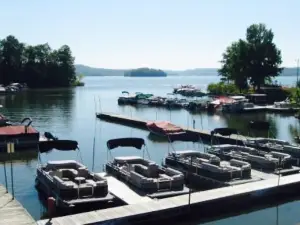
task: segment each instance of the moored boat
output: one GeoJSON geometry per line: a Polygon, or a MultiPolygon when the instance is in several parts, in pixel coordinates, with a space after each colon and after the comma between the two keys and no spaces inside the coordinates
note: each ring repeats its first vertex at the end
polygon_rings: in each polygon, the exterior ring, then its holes
{"type": "Polygon", "coordinates": [[[165,196],[176,195],[186,193],[184,186],[184,175],[180,172],[176,170],[169,168],[164,168],[149,159],[145,159],[145,141],[141,138],[120,138],[118,139],[112,139],[107,142],[108,151],[112,150],[119,147],[135,147],[136,149],[143,150],[143,157],[135,156],[126,156],[116,157],[111,161],[107,162],[106,167],[106,172],[120,179],[124,182],[130,185],[141,194],[151,196],[151,194],[160,193],[161,198],[165,194],[165,196]]]}
{"type": "Polygon", "coordinates": [[[148,121],[146,125],[150,132],[151,132],[154,134],[161,136],[178,135],[184,135],[185,133],[185,132],[182,128],[167,121],[148,121]]]}
{"type": "Polygon", "coordinates": [[[234,159],[227,162],[221,162],[220,158],[212,154],[204,153],[197,151],[186,150],[182,151],[177,151],[169,153],[165,159],[165,165],[179,170],[184,173],[193,173],[197,175],[214,179],[221,181],[230,181],[236,179],[246,179],[251,178],[251,166],[249,163],[234,159]]]}
{"type": "MultiPolygon", "coordinates": [[[[93,173],[88,170],[86,166],[74,160],[62,160],[58,161],[49,161],[45,164],[38,164],[36,180],[36,187],[39,192],[43,194],[46,198],[54,196],[57,207],[63,210],[69,210],[81,207],[91,207],[94,205],[104,204],[115,199],[108,191],[108,185],[106,179],[98,174],[93,173]]],[[[78,149],[78,145],[76,141],[69,141],[68,139],[64,145],[62,139],[56,148],[54,144],[53,147],[62,151],[70,151],[78,149]],[[64,149],[63,145],[69,147],[64,149]]],[[[41,152],[47,152],[53,150],[48,147],[41,152]]]]}
{"type": "Polygon", "coordinates": [[[210,112],[222,111],[222,106],[225,104],[231,104],[235,101],[233,99],[225,96],[220,96],[218,97],[217,97],[212,101],[207,104],[207,111],[210,112]]]}
{"type": "MultiPolygon", "coordinates": [[[[296,158],[300,158],[300,145],[297,144],[293,144],[287,141],[274,138],[264,137],[250,137],[252,138],[247,138],[245,142],[245,145],[259,149],[267,151],[276,151],[285,153],[290,154],[292,157],[296,158]]],[[[270,123],[266,121],[250,121],[248,125],[249,130],[264,130],[269,132],[270,128],[270,123]]]]}
{"type": "MultiPolygon", "coordinates": [[[[212,144],[211,146],[206,149],[208,153],[216,155],[222,159],[226,160],[235,159],[245,161],[250,163],[253,168],[261,169],[270,170],[274,171],[278,169],[291,169],[293,161],[291,155],[280,152],[273,151],[267,152],[259,150],[255,148],[240,145],[224,144],[220,144],[216,145],[212,144]]],[[[215,134],[219,134],[225,136],[229,136],[232,134],[238,134],[238,131],[236,129],[228,128],[216,128],[211,132],[212,140],[215,134]]]]}
{"type": "Polygon", "coordinates": [[[0,126],[0,152],[6,152],[7,142],[13,142],[15,145],[15,149],[16,151],[20,150],[29,149],[30,150],[37,149],[40,142],[45,142],[58,139],[51,134],[52,133],[46,132],[42,134],[33,127],[31,126],[32,122],[31,118],[26,118],[21,121],[21,123],[13,123],[9,121],[8,121],[6,126],[0,126]]]}

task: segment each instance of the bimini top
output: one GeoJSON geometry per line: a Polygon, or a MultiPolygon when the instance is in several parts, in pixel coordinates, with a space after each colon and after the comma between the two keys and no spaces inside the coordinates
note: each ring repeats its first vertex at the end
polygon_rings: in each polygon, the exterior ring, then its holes
{"type": "Polygon", "coordinates": [[[211,130],[211,135],[218,134],[222,135],[223,136],[230,136],[232,134],[238,134],[238,133],[237,129],[231,128],[218,128],[214,129],[212,132],[211,130]]]}
{"type": "Polygon", "coordinates": [[[248,127],[249,129],[258,130],[269,130],[270,127],[270,123],[266,121],[251,121],[248,123],[248,127]]]}
{"type": "Polygon", "coordinates": [[[110,150],[114,149],[118,147],[134,147],[138,149],[142,149],[143,145],[145,145],[145,143],[144,139],[140,138],[120,138],[116,139],[112,139],[108,141],[107,142],[107,148],[110,150]]]}
{"type": "Polygon", "coordinates": [[[62,151],[68,151],[77,150],[78,148],[78,143],[77,141],[69,140],[53,140],[49,141],[43,141],[39,142],[39,151],[42,153],[48,152],[54,149],[62,151]]]}

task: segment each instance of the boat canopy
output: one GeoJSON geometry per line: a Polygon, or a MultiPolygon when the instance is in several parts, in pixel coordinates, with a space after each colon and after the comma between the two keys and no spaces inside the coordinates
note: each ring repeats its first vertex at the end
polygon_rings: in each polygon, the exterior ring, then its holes
{"type": "Polygon", "coordinates": [[[166,136],[170,135],[179,134],[185,133],[185,130],[180,127],[173,124],[167,121],[154,121],[156,122],[149,121],[146,125],[149,130],[157,134],[160,134],[166,136]]]}
{"type": "Polygon", "coordinates": [[[250,121],[248,125],[249,129],[258,130],[269,130],[270,126],[270,123],[266,121],[250,121]]]}
{"type": "Polygon", "coordinates": [[[39,151],[42,153],[48,152],[55,149],[57,150],[64,151],[73,151],[78,149],[78,142],[73,140],[52,140],[50,141],[43,141],[39,142],[39,151]]]}
{"type": "Polygon", "coordinates": [[[122,91],[122,94],[129,94],[129,92],[127,91],[122,91]]]}
{"type": "Polygon", "coordinates": [[[233,134],[238,134],[238,133],[237,129],[231,128],[218,128],[214,129],[212,132],[211,130],[211,135],[218,134],[225,136],[229,136],[233,134]]]}
{"type": "Polygon", "coordinates": [[[108,141],[107,142],[107,148],[110,150],[114,149],[118,147],[134,147],[138,149],[142,149],[142,146],[146,144],[145,143],[144,139],[140,138],[120,138],[116,139],[112,139],[108,141]]]}

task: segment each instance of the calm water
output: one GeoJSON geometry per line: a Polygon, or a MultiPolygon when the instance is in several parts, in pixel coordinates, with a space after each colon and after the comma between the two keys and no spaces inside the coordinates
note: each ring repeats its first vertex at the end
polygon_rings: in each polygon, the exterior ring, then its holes
{"type": "MultiPolygon", "coordinates": [[[[279,138],[292,141],[293,136],[289,130],[289,126],[292,125],[297,128],[298,121],[291,116],[285,116],[270,114],[259,114],[238,116],[234,115],[217,115],[197,114],[193,115],[184,110],[167,111],[169,110],[142,107],[118,106],[117,99],[122,91],[153,93],[157,95],[165,95],[172,92],[172,87],[181,84],[193,84],[205,89],[208,83],[216,81],[219,77],[191,77],[145,78],[102,77],[89,77],[85,79],[86,86],[69,90],[31,91],[25,94],[13,96],[0,96],[0,102],[3,106],[1,112],[17,122],[25,117],[30,117],[34,120],[33,124],[40,132],[50,131],[62,139],[76,139],[79,143],[83,163],[92,169],[93,162],[92,153],[94,136],[96,136],[95,171],[102,171],[103,165],[107,161],[106,140],[121,137],[141,137],[145,139],[152,159],[159,164],[170,146],[166,143],[152,140],[148,132],[128,127],[102,122],[95,119],[95,111],[113,112],[146,119],[170,120],[177,124],[191,127],[193,118],[196,122],[196,128],[211,130],[217,127],[229,126],[237,128],[247,134],[245,128],[248,121],[254,119],[265,119],[272,123],[272,131],[279,138]]],[[[38,161],[36,156],[14,164],[14,178],[16,198],[23,204],[34,218],[39,219],[43,213],[43,208],[39,201],[34,185],[35,172],[38,161]]],[[[296,201],[278,207],[261,210],[212,222],[205,224],[283,224],[288,225],[300,222],[298,210],[300,202],[296,201]]],[[[41,156],[43,162],[53,159],[80,159],[77,153],[71,152],[54,152],[41,156]]],[[[173,143],[173,147],[177,150],[184,148],[203,148],[203,146],[190,143],[173,143]]],[[[129,149],[120,150],[112,151],[113,156],[140,153],[129,149]]],[[[280,83],[290,85],[295,82],[295,77],[278,78],[280,83]]],[[[4,184],[3,166],[0,165],[0,183],[4,184]]]]}

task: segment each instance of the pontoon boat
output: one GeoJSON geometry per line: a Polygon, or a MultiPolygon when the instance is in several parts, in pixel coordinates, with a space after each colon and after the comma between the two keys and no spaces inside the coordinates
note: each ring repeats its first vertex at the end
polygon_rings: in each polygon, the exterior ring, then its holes
{"type": "Polygon", "coordinates": [[[145,141],[141,138],[121,138],[117,139],[112,139],[107,142],[108,152],[118,147],[134,147],[137,149],[143,149],[143,157],[135,156],[128,156],[116,157],[111,161],[106,164],[106,172],[135,187],[139,191],[146,194],[161,192],[179,191],[178,193],[184,189],[184,175],[180,172],[176,170],[169,168],[163,168],[154,162],[150,160],[144,158],[145,150],[145,141]]]}

